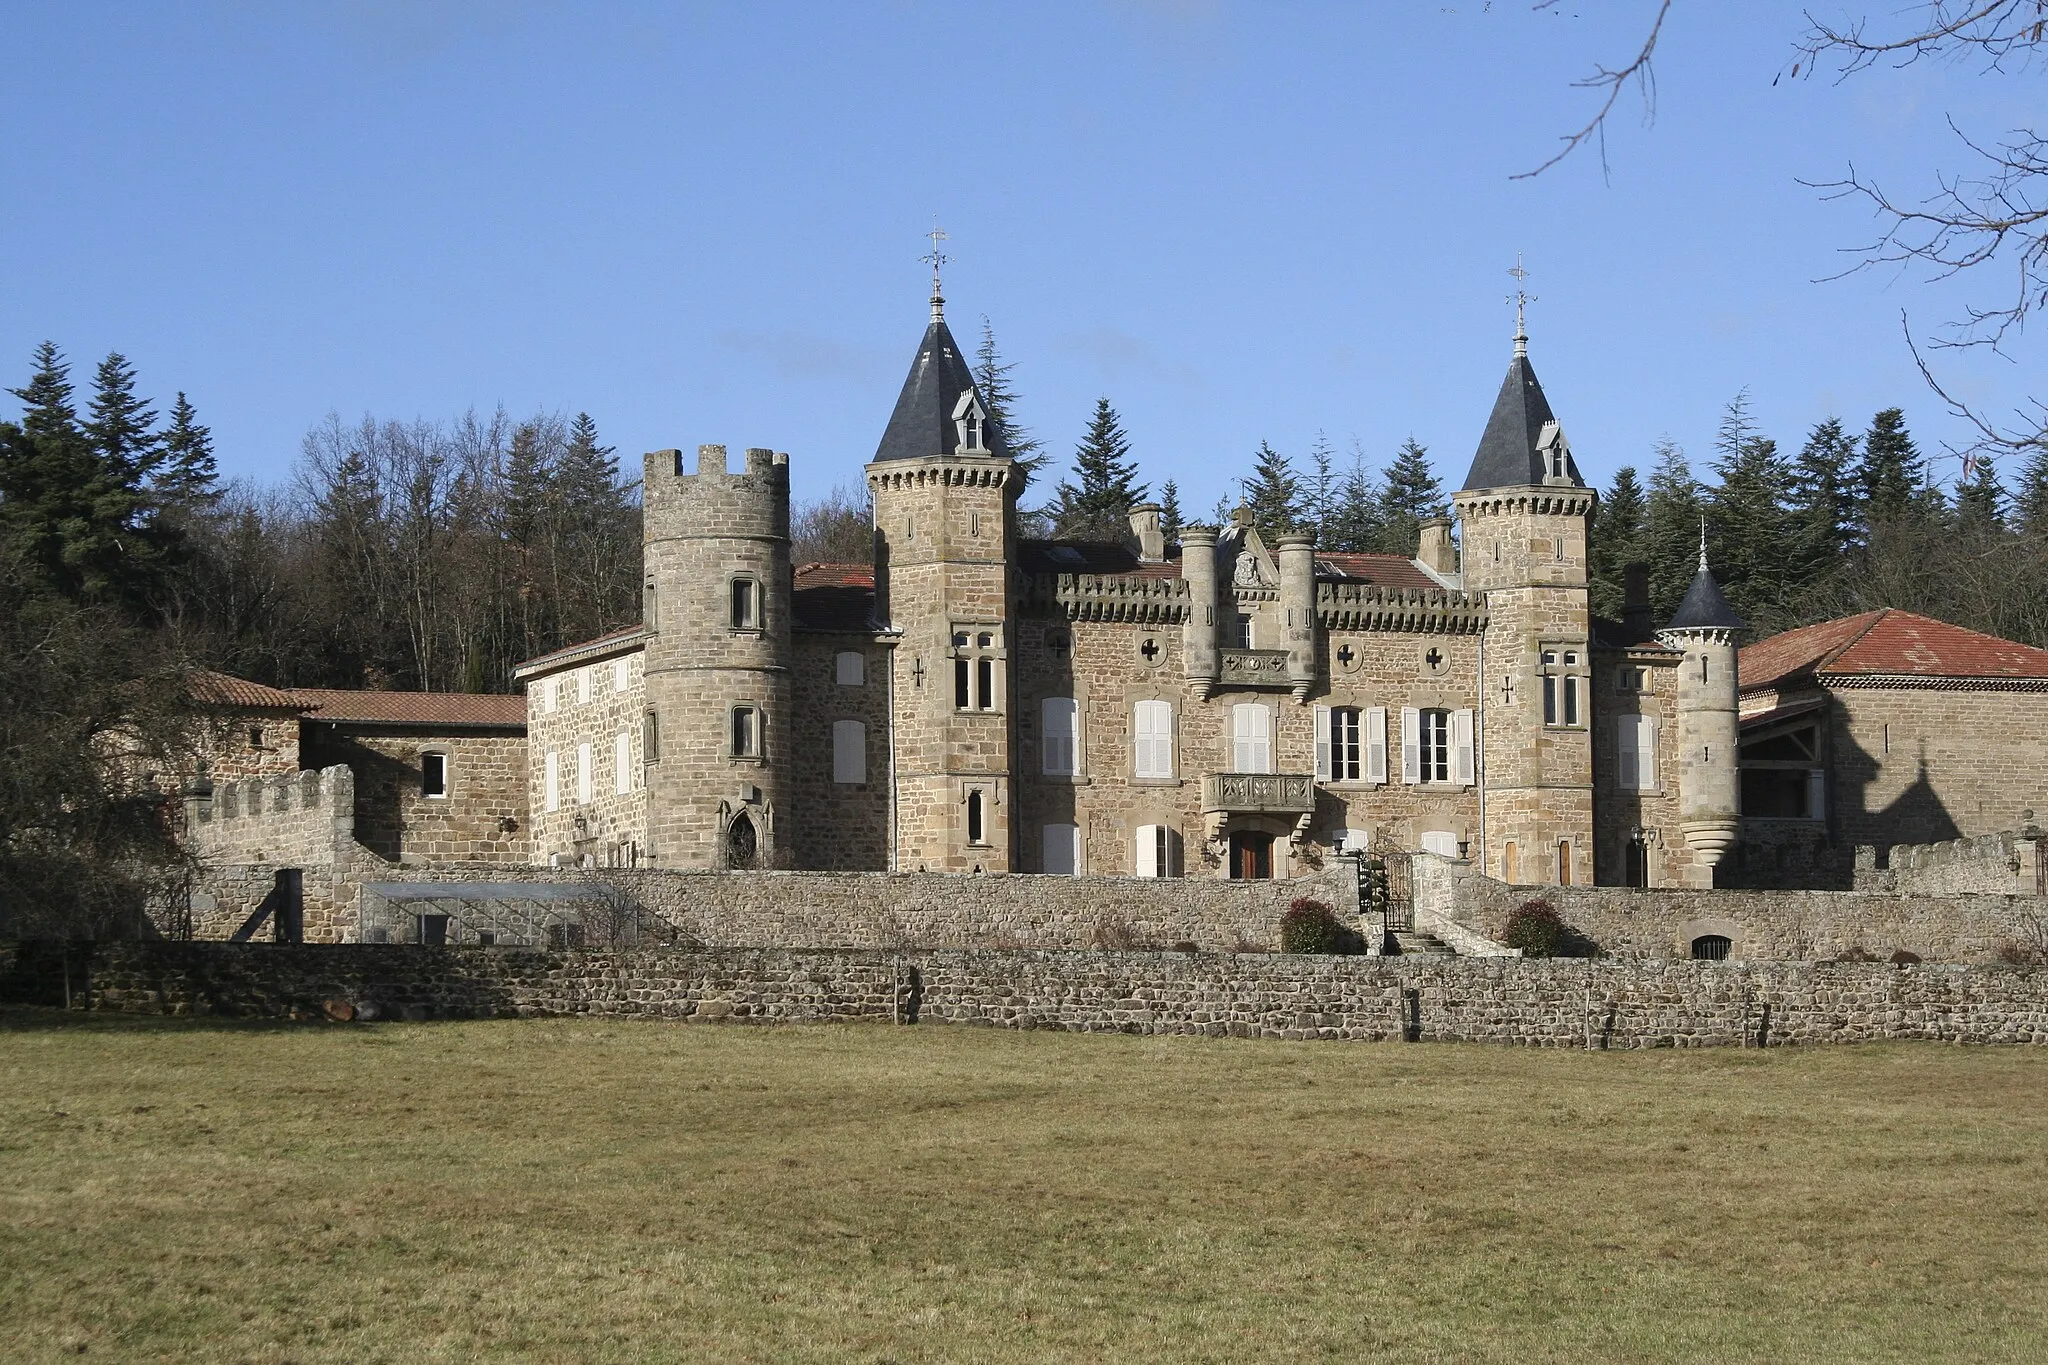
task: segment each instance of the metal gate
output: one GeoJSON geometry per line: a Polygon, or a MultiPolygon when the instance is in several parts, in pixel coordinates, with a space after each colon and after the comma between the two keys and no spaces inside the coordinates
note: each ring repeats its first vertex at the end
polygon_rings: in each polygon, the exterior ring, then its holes
{"type": "Polygon", "coordinates": [[[1359,859],[1360,905],[1365,915],[1378,917],[1386,930],[1394,932],[1413,931],[1413,897],[1412,858],[1406,853],[1395,851],[1383,853],[1370,853],[1359,859]]]}

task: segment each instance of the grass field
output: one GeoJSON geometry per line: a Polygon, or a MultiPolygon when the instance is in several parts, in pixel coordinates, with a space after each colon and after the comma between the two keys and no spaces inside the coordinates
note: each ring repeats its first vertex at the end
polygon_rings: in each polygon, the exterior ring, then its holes
{"type": "Polygon", "coordinates": [[[753,1360],[2036,1361],[2048,1356],[2048,1053],[1913,1045],[1806,1051],[1576,1054],[1477,1047],[1275,1043],[868,1027],[757,1028],[555,1022],[269,1027],[0,1011],[0,1358],[298,1362],[753,1360]]]}

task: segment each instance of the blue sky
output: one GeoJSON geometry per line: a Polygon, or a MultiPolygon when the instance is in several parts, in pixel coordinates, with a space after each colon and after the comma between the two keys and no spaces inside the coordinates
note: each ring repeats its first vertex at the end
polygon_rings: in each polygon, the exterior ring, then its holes
{"type": "MultiPolygon", "coordinates": [[[[326,413],[448,417],[468,407],[591,412],[622,455],[713,441],[790,450],[800,496],[859,481],[921,332],[926,312],[922,236],[937,215],[949,233],[948,310],[964,342],[990,316],[1024,400],[1020,416],[1064,459],[1099,394],[1120,408],[1147,478],[1178,478],[1189,511],[1207,510],[1265,440],[1299,457],[1319,430],[1379,463],[1412,433],[1452,487],[1462,477],[1509,355],[1508,268],[1521,251],[1530,269],[1532,357],[1588,476],[1602,483],[1667,433],[1704,459],[1722,405],[1747,385],[1763,429],[1793,447],[1815,420],[1901,404],[1924,449],[1962,438],[1915,374],[1898,330],[1901,309],[1926,329],[2005,279],[1942,285],[1888,271],[1827,283],[1872,220],[1797,183],[1857,167],[1914,193],[1960,161],[1945,115],[1989,135],[2027,121],[2030,83],[1947,66],[1871,74],[1846,84],[1786,79],[1798,7],[1761,0],[1679,0],[1661,49],[1655,122],[1626,99],[1607,149],[1519,181],[1592,106],[1572,80],[1638,45],[1655,0],[1592,0],[1537,14],[1525,0],[1325,4],[1166,0],[1057,3],[559,4],[525,0],[33,4],[11,0],[0,15],[11,62],[0,92],[0,375],[18,385],[35,342],[56,339],[82,378],[109,348],[129,354],[153,397],[184,388],[216,431],[226,472],[263,482],[287,479],[303,432],[326,413]]],[[[2024,400],[2027,365],[1971,356],[1946,363],[1954,389],[2000,413],[2024,400]]]]}

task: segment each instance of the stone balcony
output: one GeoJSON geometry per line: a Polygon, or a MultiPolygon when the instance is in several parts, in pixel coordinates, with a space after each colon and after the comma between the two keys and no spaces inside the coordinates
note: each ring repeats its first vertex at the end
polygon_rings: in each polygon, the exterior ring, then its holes
{"type": "Polygon", "coordinates": [[[1203,776],[1202,811],[1211,815],[1268,815],[1292,817],[1306,816],[1314,810],[1315,784],[1311,774],[1272,774],[1210,773],[1203,776]]]}
{"type": "Polygon", "coordinates": [[[1219,682],[1224,687],[1263,687],[1286,688],[1292,686],[1287,671],[1287,650],[1226,648],[1220,651],[1219,682]]]}

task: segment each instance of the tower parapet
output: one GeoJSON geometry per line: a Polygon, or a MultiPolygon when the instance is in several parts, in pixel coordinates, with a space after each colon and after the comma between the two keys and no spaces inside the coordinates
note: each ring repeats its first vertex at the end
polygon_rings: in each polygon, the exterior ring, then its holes
{"type": "Polygon", "coordinates": [[[680,450],[659,450],[647,455],[643,488],[647,642],[645,659],[651,857],[660,866],[691,868],[780,867],[789,863],[789,832],[777,825],[789,788],[791,709],[791,592],[788,456],[761,447],[746,450],[740,470],[731,470],[724,445],[703,445],[694,472],[686,472],[680,450]]]}

